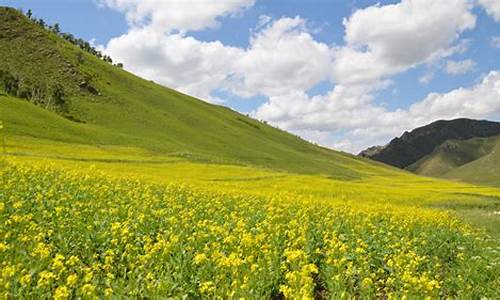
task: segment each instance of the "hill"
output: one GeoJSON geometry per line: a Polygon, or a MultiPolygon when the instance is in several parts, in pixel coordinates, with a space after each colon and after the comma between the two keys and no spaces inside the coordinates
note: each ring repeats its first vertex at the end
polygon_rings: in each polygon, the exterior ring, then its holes
{"type": "Polygon", "coordinates": [[[322,173],[344,178],[357,178],[358,174],[351,165],[368,164],[353,156],[316,146],[284,131],[269,126],[222,106],[213,105],[140,78],[83,50],[21,14],[18,10],[2,7],[0,14],[0,71],[16,80],[16,93],[3,93],[0,97],[0,119],[4,121],[8,137],[26,136],[44,140],[100,146],[104,145],[131,146],[147,150],[151,154],[179,157],[199,161],[248,165],[302,173],[322,173]]]}
{"type": "MultiPolygon", "coordinates": [[[[365,157],[401,168],[406,168],[433,152],[438,147],[445,142],[449,140],[466,140],[477,137],[488,137],[500,135],[500,123],[487,121],[482,121],[467,119],[456,119],[447,121],[443,120],[437,121],[425,126],[417,128],[409,132],[405,132],[401,137],[393,139],[389,144],[381,147],[373,147],[361,152],[359,156],[365,157]]],[[[454,148],[452,143],[443,146],[444,149],[449,148],[454,148]]],[[[470,157],[475,157],[476,153],[469,153],[470,157]]],[[[450,151],[441,151],[444,154],[450,151]]],[[[460,159],[460,157],[456,157],[452,159],[460,159]]],[[[446,160],[449,158],[443,158],[440,160],[446,160]]]]}
{"type": "Polygon", "coordinates": [[[500,156],[500,136],[486,138],[475,138],[467,140],[449,140],[440,145],[430,154],[406,168],[418,174],[422,175],[454,179],[459,179],[468,182],[500,186],[500,156]]]}

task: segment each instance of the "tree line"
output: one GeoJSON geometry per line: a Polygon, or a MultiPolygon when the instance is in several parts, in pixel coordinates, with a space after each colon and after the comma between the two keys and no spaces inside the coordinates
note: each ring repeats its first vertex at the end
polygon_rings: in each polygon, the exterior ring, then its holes
{"type": "MultiPolygon", "coordinates": [[[[76,38],[70,33],[62,32],[58,23],[51,25],[47,24],[42,18],[36,19],[38,18],[34,17],[31,9],[28,9],[26,13],[26,17],[38,25],[45,30],[49,31],[59,36],[65,40],[77,46],[83,50],[108,63],[113,64],[113,61],[111,57],[102,53],[102,52],[96,49],[88,42],[80,38],[76,38]]],[[[114,65],[123,68],[123,63],[117,63],[114,65]]]]}
{"type": "Polygon", "coordinates": [[[9,71],[0,69],[0,90],[10,95],[25,99],[37,105],[44,107],[44,108],[59,111],[65,111],[67,108],[66,101],[66,97],[63,86],[58,83],[53,84],[41,83],[29,83],[21,80],[17,77],[11,74],[9,71]]]}

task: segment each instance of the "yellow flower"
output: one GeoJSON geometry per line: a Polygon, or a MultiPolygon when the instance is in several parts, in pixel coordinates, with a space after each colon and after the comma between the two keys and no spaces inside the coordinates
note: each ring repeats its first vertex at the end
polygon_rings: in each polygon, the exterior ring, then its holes
{"type": "Polygon", "coordinates": [[[215,289],[214,283],[212,281],[209,281],[201,283],[199,288],[200,292],[204,294],[208,294],[212,293],[215,289]]]}
{"type": "Polygon", "coordinates": [[[8,279],[14,275],[16,271],[15,272],[15,268],[11,266],[6,266],[8,267],[4,267],[1,274],[4,279],[8,279]]]}
{"type": "Polygon", "coordinates": [[[89,296],[93,294],[94,294],[95,290],[95,286],[87,283],[81,287],[81,291],[83,295],[85,295],[89,296]]]}
{"type": "Polygon", "coordinates": [[[112,295],[113,293],[113,289],[111,288],[106,288],[104,292],[105,296],[108,297],[112,295]]]}
{"type": "Polygon", "coordinates": [[[74,274],[70,274],[67,278],[66,283],[71,287],[75,285],[78,281],[78,275],[74,274]]]}
{"type": "Polygon", "coordinates": [[[196,264],[198,265],[204,262],[207,258],[207,256],[203,253],[195,255],[194,259],[193,259],[195,263],[196,264]]]}
{"type": "Polygon", "coordinates": [[[31,274],[27,274],[25,275],[20,278],[20,282],[23,286],[27,286],[31,281],[31,274]]]}
{"type": "Polygon", "coordinates": [[[54,294],[54,299],[56,300],[63,299],[67,299],[70,295],[68,288],[65,286],[61,286],[57,288],[54,294]]]}
{"type": "Polygon", "coordinates": [[[93,275],[93,272],[89,269],[84,276],[83,280],[85,280],[83,281],[87,283],[91,281],[92,281],[94,273],[93,275]]]}
{"type": "Polygon", "coordinates": [[[44,287],[50,285],[52,282],[56,277],[52,272],[48,271],[42,271],[39,275],[39,279],[37,282],[37,286],[40,287],[44,287]]]}
{"type": "Polygon", "coordinates": [[[362,286],[366,288],[369,287],[371,287],[373,283],[372,279],[368,277],[364,278],[362,282],[362,286]]]}
{"type": "Polygon", "coordinates": [[[53,260],[53,264],[52,265],[53,269],[63,271],[65,268],[64,263],[65,257],[61,254],[56,254],[56,255],[53,260]]]}
{"type": "Polygon", "coordinates": [[[78,265],[80,261],[78,257],[73,255],[72,257],[71,255],[67,261],[67,265],[72,266],[72,267],[78,265]]]}
{"type": "Polygon", "coordinates": [[[39,242],[33,251],[32,255],[34,256],[38,256],[42,258],[45,258],[49,256],[51,252],[51,250],[49,246],[41,242],[39,242]]]}

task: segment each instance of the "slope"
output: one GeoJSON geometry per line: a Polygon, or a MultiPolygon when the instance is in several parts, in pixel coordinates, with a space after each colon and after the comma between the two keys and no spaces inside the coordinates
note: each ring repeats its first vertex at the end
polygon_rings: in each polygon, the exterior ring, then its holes
{"type": "Polygon", "coordinates": [[[390,143],[385,146],[379,147],[372,147],[360,153],[359,156],[370,158],[391,165],[401,168],[405,168],[421,159],[425,156],[430,154],[440,145],[450,139],[465,140],[477,137],[488,137],[500,135],[500,123],[482,120],[461,119],[443,120],[437,121],[425,126],[417,128],[409,132],[405,132],[401,137],[393,139],[390,143]]]}
{"type": "Polygon", "coordinates": [[[302,173],[322,173],[345,179],[358,178],[357,166],[364,165],[379,167],[346,154],[316,146],[288,133],[259,122],[225,107],[210,104],[135,76],[84,51],[30,20],[14,9],[0,7],[0,65],[0,69],[11,73],[19,82],[19,90],[16,95],[3,94],[0,98],[0,117],[6,125],[6,135],[11,136],[29,136],[44,140],[95,145],[131,146],[145,149],[155,155],[182,157],[191,160],[248,165],[302,173]],[[58,107],[53,100],[54,87],[63,90],[64,97],[58,107]],[[29,101],[17,99],[26,95],[30,95],[29,101]],[[33,97],[41,93],[47,97],[33,97]]]}
{"type": "Polygon", "coordinates": [[[474,138],[467,140],[449,140],[440,145],[431,153],[408,167],[406,169],[418,174],[428,176],[456,179],[479,184],[500,185],[500,145],[500,136],[485,138],[474,138]]]}

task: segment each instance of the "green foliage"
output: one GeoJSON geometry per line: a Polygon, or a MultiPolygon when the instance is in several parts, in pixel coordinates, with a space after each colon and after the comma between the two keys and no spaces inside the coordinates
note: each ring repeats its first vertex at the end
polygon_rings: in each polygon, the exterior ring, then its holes
{"type": "Polygon", "coordinates": [[[13,95],[17,95],[19,87],[19,80],[7,71],[3,70],[0,69],[0,89],[2,89],[7,93],[13,95]]]}
{"type": "Polygon", "coordinates": [[[4,90],[7,94],[28,100],[34,104],[44,107],[44,108],[59,111],[64,111],[66,108],[65,92],[63,86],[57,83],[49,86],[45,83],[39,83],[31,84],[10,74],[10,72],[4,70],[0,70],[0,90],[4,90]]]}

